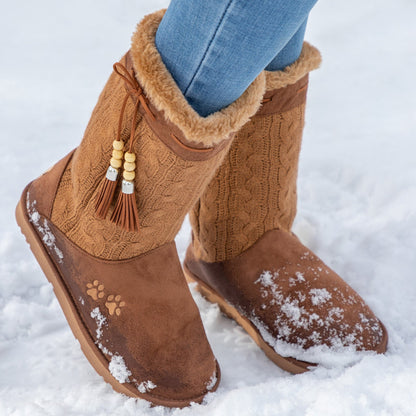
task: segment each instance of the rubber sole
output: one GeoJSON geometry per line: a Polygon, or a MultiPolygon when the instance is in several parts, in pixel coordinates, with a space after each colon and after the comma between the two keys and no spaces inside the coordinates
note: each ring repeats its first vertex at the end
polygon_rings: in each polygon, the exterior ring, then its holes
{"type": "MultiPolygon", "coordinates": [[[[36,231],[33,227],[27,215],[26,208],[26,200],[27,188],[26,188],[16,208],[15,214],[17,223],[28,244],[32,252],[48,280],[52,285],[55,294],[63,311],[67,321],[75,337],[78,341],[84,354],[97,373],[117,392],[130,397],[140,398],[150,402],[155,405],[160,405],[168,407],[186,407],[192,402],[201,402],[205,396],[205,394],[195,398],[183,400],[179,400],[165,399],[153,396],[150,394],[142,395],[135,387],[120,383],[112,376],[108,368],[108,361],[95,344],[83,322],[73,302],[65,284],[36,231]]],[[[211,391],[215,391],[219,383],[220,375],[219,367],[217,362],[217,383],[211,391]]]]}
{"type": "Polygon", "coordinates": [[[284,357],[280,355],[264,341],[261,335],[257,329],[247,318],[243,316],[232,306],[228,303],[216,292],[199,279],[184,265],[184,273],[188,282],[197,284],[197,290],[208,300],[212,303],[218,304],[222,312],[235,321],[243,328],[262,350],[271,361],[284,370],[294,374],[298,374],[303,373],[309,370],[309,367],[314,367],[317,365],[288,357],[284,357]]]}

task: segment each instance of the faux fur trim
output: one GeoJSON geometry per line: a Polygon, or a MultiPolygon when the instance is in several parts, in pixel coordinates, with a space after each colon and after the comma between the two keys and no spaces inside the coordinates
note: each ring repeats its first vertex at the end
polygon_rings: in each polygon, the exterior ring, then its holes
{"type": "Polygon", "coordinates": [[[261,99],[265,90],[265,76],[262,72],[238,99],[225,108],[206,117],[201,117],[188,103],[164,64],[155,45],[155,35],[165,10],[161,10],[144,17],[138,25],[136,31],[132,37],[131,54],[137,78],[150,101],[159,111],[163,111],[166,118],[180,128],[189,142],[202,145],[206,147],[210,147],[228,138],[230,134],[239,130],[259,108],[261,99]]]}
{"type": "Polygon", "coordinates": [[[322,60],[321,55],[317,48],[306,42],[304,42],[300,57],[292,64],[281,71],[264,71],[266,75],[266,90],[272,90],[282,88],[295,83],[309,72],[316,69],[320,66],[322,60]]]}

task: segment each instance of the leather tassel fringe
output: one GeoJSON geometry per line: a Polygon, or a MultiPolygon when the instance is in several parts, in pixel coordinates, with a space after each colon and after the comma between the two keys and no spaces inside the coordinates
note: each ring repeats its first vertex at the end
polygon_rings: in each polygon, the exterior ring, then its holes
{"type": "Polygon", "coordinates": [[[110,166],[107,171],[106,176],[102,182],[96,201],[95,207],[96,215],[102,219],[106,218],[109,208],[113,200],[117,184],[118,170],[110,166]]]}
{"type": "Polygon", "coordinates": [[[104,179],[101,183],[100,189],[96,200],[95,209],[96,214],[100,219],[105,219],[108,212],[110,206],[113,200],[115,192],[117,186],[119,170],[122,164],[124,143],[120,140],[113,140],[113,150],[109,168],[107,170],[106,175],[104,179]]]}
{"type": "Polygon", "coordinates": [[[131,75],[128,70],[120,63],[116,63],[113,67],[116,74],[117,74],[128,84],[128,91],[122,105],[119,117],[117,138],[113,143],[113,151],[110,166],[107,171],[106,177],[101,186],[95,206],[97,216],[101,218],[105,218],[111,205],[117,185],[118,173],[118,169],[122,166],[124,157],[122,188],[117,200],[115,208],[110,218],[111,221],[128,231],[139,231],[139,218],[136,200],[134,192],[134,184],[136,164],[136,157],[133,151],[133,147],[136,129],[138,110],[141,103],[146,113],[154,120],[155,118],[148,105],[142,89],[136,79],[133,72],[131,75]],[[131,93],[136,99],[131,122],[130,137],[128,151],[123,153],[124,143],[121,139],[122,124],[126,106],[131,93]]]}
{"type": "Polygon", "coordinates": [[[113,222],[124,229],[128,231],[139,231],[139,219],[135,195],[134,192],[134,182],[123,179],[122,184],[122,190],[119,195],[115,208],[110,219],[113,222]]]}

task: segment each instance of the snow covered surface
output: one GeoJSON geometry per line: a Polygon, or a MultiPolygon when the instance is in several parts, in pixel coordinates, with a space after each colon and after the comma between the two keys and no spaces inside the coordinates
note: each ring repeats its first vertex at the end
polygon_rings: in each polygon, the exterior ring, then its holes
{"type": "MultiPolygon", "coordinates": [[[[413,0],[378,0],[339,2],[321,0],[311,15],[307,38],[321,49],[324,59],[322,68],[311,76],[309,103],[299,179],[299,207],[295,230],[305,244],[320,256],[360,293],[386,325],[390,338],[387,355],[370,355],[348,368],[318,368],[310,373],[294,376],[284,372],[269,361],[242,329],[219,313],[218,309],[195,294],[210,341],[222,369],[222,380],[218,391],[209,395],[205,404],[182,410],[150,408],[147,402],[127,398],[114,392],[95,372],[83,355],[66,322],[51,288],[31,254],[13,219],[14,207],[25,185],[78,144],[98,95],[111,70],[112,63],[127,49],[134,26],[141,16],[168,3],[160,0],[146,1],[73,0],[69,2],[16,0],[2,4],[0,19],[0,131],[2,143],[0,218],[0,415],[222,415],[407,415],[416,415],[416,323],[416,89],[414,79],[416,60],[415,26],[416,4],[413,0]]],[[[182,257],[189,239],[189,225],[186,221],[176,240],[182,257]]]]}

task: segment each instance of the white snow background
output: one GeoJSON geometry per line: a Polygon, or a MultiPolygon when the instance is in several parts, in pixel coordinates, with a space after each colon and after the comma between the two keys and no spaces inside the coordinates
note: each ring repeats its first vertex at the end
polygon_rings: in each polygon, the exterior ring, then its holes
{"type": "MultiPolygon", "coordinates": [[[[416,415],[416,94],[415,79],[416,57],[416,2],[412,0],[355,0],[347,1],[320,0],[311,15],[307,38],[321,49],[324,59],[322,68],[311,76],[307,121],[301,158],[299,182],[299,210],[294,230],[309,247],[319,255],[362,295],[388,328],[390,339],[388,353],[378,356],[368,356],[350,368],[317,369],[306,374],[294,376],[281,370],[266,358],[244,331],[195,293],[211,344],[222,368],[222,382],[217,392],[209,395],[206,404],[180,410],[150,408],[147,402],[128,398],[114,392],[95,372],[83,355],[66,322],[51,288],[29,250],[14,221],[14,208],[26,183],[40,174],[79,143],[93,107],[115,61],[128,49],[131,34],[142,15],[167,5],[167,1],[113,0],[36,0],[1,1],[0,20],[0,136],[3,149],[0,162],[1,193],[0,204],[0,415],[65,415],[280,415],[378,415],[416,415]]],[[[189,239],[190,227],[186,221],[176,241],[182,258],[189,239]]]]}

